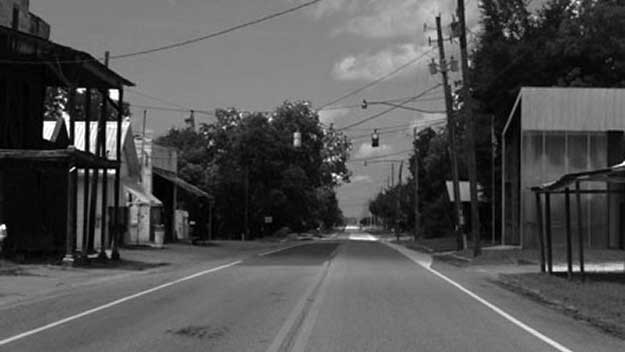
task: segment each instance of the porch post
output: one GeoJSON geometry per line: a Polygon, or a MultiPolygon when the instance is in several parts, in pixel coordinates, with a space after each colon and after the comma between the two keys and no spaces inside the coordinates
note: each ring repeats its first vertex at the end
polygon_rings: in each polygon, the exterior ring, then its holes
{"type": "Polygon", "coordinates": [[[66,166],[67,174],[66,179],[67,183],[66,202],[67,207],[66,226],[66,244],[65,255],[62,262],[66,265],[74,265],[75,260],[74,253],[76,222],[75,214],[74,212],[76,200],[73,196],[75,192],[74,172],[75,168],[73,159],[66,166]]]}
{"type": "Polygon", "coordinates": [[[585,279],[584,258],[584,245],[582,216],[582,212],[581,193],[580,181],[576,181],[576,192],[577,214],[578,236],[578,243],[580,271],[583,280],[585,279]]]}
{"type": "MultiPolygon", "coordinates": [[[[83,189],[83,237],[85,240],[83,247],[83,257],[88,258],[88,253],[93,252],[94,248],[93,238],[89,232],[89,191],[90,169],[85,166],[83,181],[84,182],[83,189]]],[[[84,125],[84,151],[90,154],[90,126],[92,101],[91,100],[91,89],[87,88],[85,92],[85,118],[84,125]]]]}
{"type": "Polygon", "coordinates": [[[540,251],[540,268],[542,273],[546,272],[545,267],[545,247],[544,240],[543,225],[544,227],[543,220],[543,214],[541,200],[541,195],[539,191],[535,191],[536,203],[537,215],[538,231],[538,235],[540,251]]]}
{"type": "Polygon", "coordinates": [[[123,101],[123,87],[118,90],[119,94],[119,99],[117,109],[116,150],[116,157],[117,165],[115,169],[114,202],[113,224],[112,239],[113,239],[112,246],[112,253],[111,258],[115,261],[120,259],[118,248],[118,243],[120,235],[120,228],[119,224],[120,220],[119,208],[121,187],[120,182],[120,175],[122,148],[122,144],[121,140],[122,136],[123,101]]]}
{"type": "Polygon", "coordinates": [[[553,273],[552,248],[552,232],[551,213],[550,198],[550,194],[548,190],[545,194],[545,217],[546,239],[547,257],[548,273],[551,274],[553,273]]]}
{"type": "MultiPolygon", "coordinates": [[[[101,252],[105,252],[105,248],[107,228],[107,219],[108,187],[108,169],[103,167],[102,186],[101,219],[101,252]]],[[[100,121],[101,134],[100,145],[101,157],[108,160],[107,141],[107,132],[108,122],[107,124],[108,116],[107,103],[106,96],[107,92],[104,88],[100,90],[102,102],[100,121]]]]}
{"type": "Polygon", "coordinates": [[[572,278],[572,270],[573,272],[572,263],[572,242],[571,227],[570,210],[571,212],[570,205],[570,191],[569,187],[565,187],[565,220],[566,240],[567,262],[567,276],[570,281],[572,278]]]}
{"type": "MultiPolygon", "coordinates": [[[[91,220],[89,223],[89,236],[95,243],[95,230],[98,199],[99,177],[100,169],[95,168],[91,182],[91,192],[89,216],[91,220]]],[[[98,117],[95,148],[94,154],[99,157],[103,156],[102,150],[103,130],[105,127],[105,108],[103,104],[100,110],[99,116],[98,117]]],[[[98,259],[103,260],[107,259],[105,248],[105,238],[103,233],[101,233],[100,242],[100,250],[98,255],[98,259]]]]}

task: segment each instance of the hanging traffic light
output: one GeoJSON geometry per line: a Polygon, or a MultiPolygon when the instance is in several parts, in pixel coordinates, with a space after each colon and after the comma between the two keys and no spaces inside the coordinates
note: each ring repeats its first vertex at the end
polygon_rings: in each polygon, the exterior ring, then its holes
{"type": "Polygon", "coordinates": [[[379,147],[379,135],[376,128],[374,131],[371,136],[371,143],[372,147],[379,147]]]}
{"type": "Polygon", "coordinates": [[[361,104],[361,108],[363,109],[367,109],[368,105],[368,102],[364,99],[363,99],[361,104]]]}
{"type": "Polygon", "coordinates": [[[297,131],[293,133],[293,146],[296,148],[300,148],[302,144],[301,133],[302,132],[297,131]]]}

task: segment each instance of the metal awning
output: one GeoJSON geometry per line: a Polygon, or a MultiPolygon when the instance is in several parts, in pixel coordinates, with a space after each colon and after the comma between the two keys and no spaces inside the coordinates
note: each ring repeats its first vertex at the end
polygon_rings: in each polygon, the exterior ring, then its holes
{"type": "Polygon", "coordinates": [[[133,196],[137,198],[137,201],[132,203],[146,204],[157,207],[164,205],[161,201],[152,194],[146,191],[145,190],[142,185],[138,183],[133,180],[127,179],[122,179],[122,184],[125,190],[132,194],[133,196]]]}
{"type": "Polygon", "coordinates": [[[177,186],[183,189],[193,196],[198,198],[202,198],[210,200],[214,200],[214,197],[206,192],[191,184],[178,177],[174,173],[163,170],[157,168],[153,168],[153,173],[171,182],[177,186]]]}
{"type": "Polygon", "coordinates": [[[604,182],[611,183],[625,183],[625,161],[616,165],[609,167],[580,172],[565,174],[559,178],[551,182],[536,186],[531,188],[532,191],[539,192],[544,192],[555,191],[566,187],[578,181],[604,182]]]}

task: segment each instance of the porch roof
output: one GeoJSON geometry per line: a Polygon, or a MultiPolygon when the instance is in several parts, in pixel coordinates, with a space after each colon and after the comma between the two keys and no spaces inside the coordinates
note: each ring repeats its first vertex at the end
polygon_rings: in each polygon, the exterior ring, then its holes
{"type": "Polygon", "coordinates": [[[0,149],[0,167],[16,165],[27,163],[67,164],[81,168],[107,168],[112,169],[120,166],[117,161],[108,160],[97,157],[90,153],[83,152],[72,147],[65,149],[42,150],[8,149],[0,149]]]}
{"type": "Polygon", "coordinates": [[[44,68],[47,74],[42,77],[47,86],[66,86],[68,82],[80,87],[90,87],[108,89],[118,89],[124,86],[135,86],[133,83],[115,72],[86,52],[79,51],[30,34],[18,31],[8,27],[0,26],[0,45],[13,50],[0,50],[0,63],[4,66],[21,67],[27,69],[31,69],[38,66],[44,68]],[[65,77],[61,80],[59,76],[65,77]]]}

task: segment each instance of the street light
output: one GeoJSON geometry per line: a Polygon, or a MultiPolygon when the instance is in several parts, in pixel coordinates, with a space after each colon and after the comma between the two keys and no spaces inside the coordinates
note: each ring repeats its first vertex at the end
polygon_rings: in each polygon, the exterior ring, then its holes
{"type": "Polygon", "coordinates": [[[368,101],[364,99],[363,99],[361,104],[361,108],[363,109],[367,109],[369,105],[384,105],[407,110],[411,111],[415,111],[425,113],[445,113],[445,111],[431,110],[421,109],[403,105],[399,104],[392,103],[387,101],[368,101]]]}

